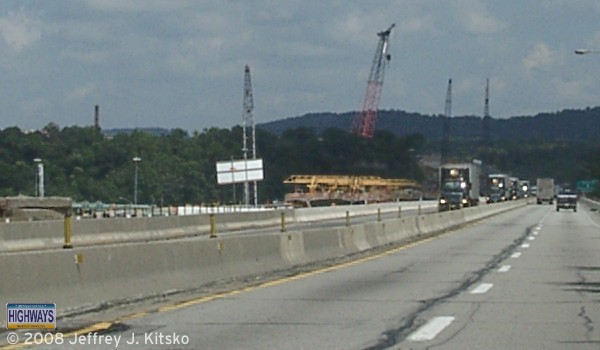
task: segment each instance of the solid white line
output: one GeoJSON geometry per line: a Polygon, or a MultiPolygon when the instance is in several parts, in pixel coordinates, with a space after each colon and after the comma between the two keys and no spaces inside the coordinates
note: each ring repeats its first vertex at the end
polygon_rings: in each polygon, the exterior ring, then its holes
{"type": "Polygon", "coordinates": [[[511,269],[511,265],[504,265],[498,269],[498,272],[507,272],[511,269]]]}
{"type": "Polygon", "coordinates": [[[408,340],[413,341],[426,341],[431,340],[436,337],[439,333],[453,322],[455,318],[448,316],[444,316],[442,317],[437,317],[432,319],[424,325],[411,334],[408,338],[408,340]]]}
{"type": "Polygon", "coordinates": [[[483,294],[490,290],[493,286],[493,284],[489,283],[483,283],[478,286],[478,287],[471,291],[471,294],[483,294]]]}
{"type": "Polygon", "coordinates": [[[524,244],[523,243],[521,247],[524,248],[528,248],[531,246],[527,243],[524,244]]]}
{"type": "Polygon", "coordinates": [[[520,252],[516,252],[512,254],[511,258],[518,258],[523,254],[520,252]]]}

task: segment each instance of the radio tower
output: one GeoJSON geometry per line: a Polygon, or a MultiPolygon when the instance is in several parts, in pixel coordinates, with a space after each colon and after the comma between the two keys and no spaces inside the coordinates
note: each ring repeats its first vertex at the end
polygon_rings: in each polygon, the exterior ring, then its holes
{"type": "Polygon", "coordinates": [[[387,30],[377,33],[379,40],[371,68],[362,110],[354,119],[352,129],[353,133],[366,138],[370,138],[373,136],[378,107],[384,80],[385,67],[391,59],[391,55],[388,52],[388,42],[391,31],[395,24],[392,24],[387,30]]]}
{"type": "Polygon", "coordinates": [[[446,163],[448,159],[449,143],[449,132],[451,112],[452,96],[452,79],[449,79],[448,84],[446,97],[445,104],[445,109],[443,119],[443,126],[441,154],[441,164],[446,163]]]}
{"type": "Polygon", "coordinates": [[[490,131],[490,127],[489,122],[490,124],[489,105],[489,78],[486,79],[485,96],[484,106],[483,127],[483,131],[482,140],[483,145],[488,146],[490,145],[491,138],[490,131]]]}
{"type": "MultiPolygon", "coordinates": [[[[243,133],[243,156],[245,161],[249,157],[248,153],[251,151],[251,155],[252,159],[256,159],[256,139],[255,124],[253,114],[253,98],[251,82],[250,68],[247,64],[245,67],[244,86],[243,111],[242,121],[243,133]],[[252,147],[251,150],[248,149],[248,126],[250,127],[252,147]]],[[[245,205],[248,206],[250,201],[250,185],[247,180],[244,184],[245,201],[245,205]]],[[[253,181],[252,188],[254,206],[258,205],[257,181],[253,181]]]]}

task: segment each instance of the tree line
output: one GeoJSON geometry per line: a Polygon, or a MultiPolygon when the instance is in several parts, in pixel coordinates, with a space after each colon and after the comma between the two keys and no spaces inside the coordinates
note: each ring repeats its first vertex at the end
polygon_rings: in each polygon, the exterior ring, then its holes
{"type": "MultiPolygon", "coordinates": [[[[139,157],[137,195],[139,203],[162,205],[225,203],[232,202],[234,189],[232,185],[220,186],[216,180],[216,162],[242,158],[242,128],[220,129],[212,128],[190,134],[178,128],[162,135],[155,135],[141,130],[105,137],[100,130],[90,127],[61,127],[52,123],[38,131],[24,132],[14,126],[0,131],[0,196],[35,195],[36,165],[33,160],[39,157],[45,166],[45,196],[67,196],[78,202],[83,201],[127,204],[133,202],[135,166],[133,157],[139,157]]],[[[409,177],[410,149],[420,149],[425,141],[419,136],[400,138],[384,133],[370,140],[365,140],[341,130],[331,129],[318,136],[313,130],[301,128],[287,131],[279,136],[257,129],[257,155],[264,160],[264,180],[259,183],[259,202],[264,203],[283,198],[287,190],[282,181],[292,174],[374,174],[389,177],[409,177]]],[[[241,183],[237,189],[239,202],[242,187],[241,183]]]]}
{"type": "MultiPolygon", "coordinates": [[[[0,131],[0,196],[35,195],[36,176],[34,158],[41,158],[45,169],[45,191],[47,196],[66,196],[78,201],[131,204],[134,196],[135,157],[142,158],[138,164],[138,203],[164,205],[230,203],[234,196],[234,187],[230,185],[217,185],[215,162],[242,158],[242,128],[238,126],[230,129],[211,128],[191,133],[180,129],[157,135],[141,130],[106,137],[98,128],[73,126],[61,128],[51,122],[41,130],[28,132],[12,127],[0,131]]],[[[292,174],[376,175],[388,178],[412,178],[421,181],[427,178],[427,171],[417,165],[420,156],[438,151],[438,144],[418,134],[400,137],[386,131],[378,131],[372,139],[364,139],[338,128],[330,128],[320,132],[310,128],[289,129],[279,134],[274,134],[259,128],[257,132],[257,154],[264,162],[264,180],[259,183],[259,203],[267,203],[281,198],[290,190],[282,181],[292,174]]],[[[600,149],[594,145],[547,141],[542,143],[502,142],[484,146],[454,139],[451,143],[452,155],[463,159],[478,158],[516,176],[555,176],[562,181],[575,181],[579,179],[600,178],[600,149]]],[[[237,186],[237,202],[241,200],[242,184],[237,186]]]]}

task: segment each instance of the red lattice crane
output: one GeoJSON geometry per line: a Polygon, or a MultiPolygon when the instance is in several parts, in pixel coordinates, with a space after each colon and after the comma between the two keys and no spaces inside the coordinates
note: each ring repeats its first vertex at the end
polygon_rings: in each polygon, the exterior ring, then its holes
{"type": "Polygon", "coordinates": [[[373,136],[378,107],[381,94],[386,66],[391,59],[391,55],[388,52],[388,42],[391,31],[395,24],[392,24],[387,30],[377,33],[379,40],[371,68],[362,110],[354,119],[352,127],[352,132],[362,137],[369,138],[373,136]]]}

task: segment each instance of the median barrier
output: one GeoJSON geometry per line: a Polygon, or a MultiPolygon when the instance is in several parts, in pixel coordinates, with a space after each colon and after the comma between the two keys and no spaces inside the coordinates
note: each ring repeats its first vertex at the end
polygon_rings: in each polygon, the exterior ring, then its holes
{"type": "MultiPolygon", "coordinates": [[[[210,232],[210,214],[200,214],[198,215],[119,218],[84,219],[73,218],[71,222],[72,240],[73,246],[85,246],[89,245],[170,239],[207,234],[210,232]]],[[[422,207],[422,209],[434,207],[434,201],[414,201],[408,202],[383,203],[370,205],[356,205],[310,208],[247,212],[215,213],[216,229],[224,231],[259,228],[278,224],[280,220],[280,213],[284,213],[287,221],[298,223],[331,219],[345,218],[347,211],[349,216],[377,215],[378,210],[382,213],[396,212],[400,206],[404,211],[422,207]]],[[[0,252],[12,252],[55,248],[62,247],[64,242],[64,228],[62,220],[50,220],[46,221],[18,222],[0,222],[0,252]]]]}
{"type": "Polygon", "coordinates": [[[309,261],[308,257],[306,256],[305,251],[303,235],[299,232],[283,232],[279,235],[280,239],[280,250],[282,258],[286,261],[293,265],[303,264],[309,261]]]}
{"type": "Polygon", "coordinates": [[[455,227],[461,224],[465,223],[464,215],[462,210],[456,210],[454,211],[449,211],[425,215],[421,215],[417,216],[417,224],[420,234],[429,234],[440,231],[450,228],[455,227]]]}
{"type": "MultiPolygon", "coordinates": [[[[224,280],[239,279],[267,274],[294,266],[347,255],[423,234],[432,234],[477,218],[508,210],[526,204],[517,202],[509,202],[475,208],[467,216],[467,210],[428,214],[354,225],[295,232],[282,232],[278,234],[250,235],[228,235],[215,238],[204,237],[79,247],[75,244],[71,250],[56,249],[42,251],[0,254],[0,273],[4,278],[0,288],[0,294],[6,302],[56,302],[59,315],[121,301],[154,296],[179,290],[198,288],[208,283],[224,280]]],[[[1,314],[0,320],[4,320],[5,314],[1,314]]]]}
{"type": "MultiPolygon", "coordinates": [[[[52,250],[0,255],[0,274],[5,279],[0,286],[0,294],[5,302],[38,303],[42,301],[56,303],[60,315],[81,309],[97,306],[104,303],[128,299],[136,299],[176,290],[195,288],[211,282],[262,274],[292,266],[291,262],[283,258],[280,252],[280,237],[276,235],[233,237],[212,239],[164,241],[145,243],[77,248],[70,250],[52,250]]],[[[0,320],[4,320],[5,314],[0,314],[0,320]]]]}
{"type": "Polygon", "coordinates": [[[429,209],[437,206],[436,201],[409,201],[405,202],[382,203],[372,204],[340,205],[325,207],[300,208],[294,209],[294,222],[302,222],[344,218],[347,211],[352,216],[377,215],[378,208],[383,213],[398,212],[398,207],[402,208],[402,211],[409,210],[416,210],[420,205],[422,209],[429,209]]]}
{"type": "MultiPolygon", "coordinates": [[[[365,225],[355,225],[347,228],[347,233],[348,231],[350,236],[349,242],[353,243],[347,247],[354,247],[358,251],[362,251],[370,249],[372,247],[367,238],[368,233],[365,228],[365,225]]],[[[354,252],[354,250],[351,251],[354,252]]]]}
{"type": "MultiPolygon", "coordinates": [[[[200,215],[177,216],[119,218],[71,220],[72,242],[73,246],[84,246],[102,244],[171,239],[208,234],[210,229],[210,214],[198,214],[200,215]]],[[[43,221],[0,223],[0,252],[11,252],[55,248],[62,247],[64,240],[64,228],[62,219],[61,220],[43,221]]],[[[288,216],[293,217],[292,210],[273,211],[226,213],[215,214],[217,230],[235,230],[271,226],[277,224],[280,219],[279,214],[284,211],[288,216]]]]}

